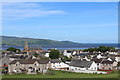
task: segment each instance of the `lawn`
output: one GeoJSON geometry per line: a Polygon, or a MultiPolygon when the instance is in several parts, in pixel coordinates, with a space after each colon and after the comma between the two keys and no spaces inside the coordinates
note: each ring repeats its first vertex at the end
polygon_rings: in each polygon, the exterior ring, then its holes
{"type": "Polygon", "coordinates": [[[53,71],[54,73],[54,75],[50,75],[40,74],[17,74],[7,75],[3,75],[2,78],[118,78],[118,71],[114,71],[113,73],[109,74],[89,74],[85,73],[87,74],[83,73],[74,73],[70,72],[58,71],[53,71]]]}

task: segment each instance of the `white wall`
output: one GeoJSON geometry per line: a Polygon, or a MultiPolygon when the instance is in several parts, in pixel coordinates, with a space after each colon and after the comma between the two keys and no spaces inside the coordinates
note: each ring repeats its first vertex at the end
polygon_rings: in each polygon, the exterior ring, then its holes
{"type": "Polygon", "coordinates": [[[69,57],[73,54],[70,53],[67,53],[67,50],[64,50],[63,55],[69,57]]]}
{"type": "Polygon", "coordinates": [[[70,66],[62,62],[60,63],[51,63],[51,68],[55,69],[56,68],[66,68],[70,66]]]}
{"type": "Polygon", "coordinates": [[[97,70],[97,64],[94,62],[93,62],[90,67],[90,68],[87,69],[91,70],[97,70]]]}
{"type": "MultiPolygon", "coordinates": [[[[86,70],[88,68],[83,68],[79,67],[70,66],[69,69],[72,70],[86,70]]],[[[90,67],[90,69],[89,67],[88,70],[96,70],[97,70],[97,64],[94,62],[93,62],[90,67]]]]}
{"type": "Polygon", "coordinates": [[[49,53],[45,53],[45,57],[49,57],[49,53]]]}

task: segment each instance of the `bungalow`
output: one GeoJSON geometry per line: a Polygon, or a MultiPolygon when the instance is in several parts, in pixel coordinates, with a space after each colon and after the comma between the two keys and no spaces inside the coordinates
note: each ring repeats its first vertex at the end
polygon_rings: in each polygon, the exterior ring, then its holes
{"type": "Polygon", "coordinates": [[[60,60],[58,59],[52,59],[50,60],[51,66],[51,68],[54,69],[67,68],[69,68],[69,66],[70,65],[66,64],[60,60]]]}
{"type": "Polygon", "coordinates": [[[73,59],[69,65],[70,66],[69,69],[73,71],[74,70],[92,70],[96,71],[97,69],[97,64],[93,61],[89,61],[77,59],[74,59],[74,61],[73,59]]]}

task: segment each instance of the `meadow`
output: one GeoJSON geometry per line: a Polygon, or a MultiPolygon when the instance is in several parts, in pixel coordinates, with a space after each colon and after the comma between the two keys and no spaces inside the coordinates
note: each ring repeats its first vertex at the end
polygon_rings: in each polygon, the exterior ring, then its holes
{"type": "Polygon", "coordinates": [[[76,73],[61,71],[53,71],[54,74],[52,75],[48,74],[50,75],[46,74],[16,74],[8,75],[10,74],[4,75],[3,74],[2,78],[118,78],[118,71],[114,71],[110,74],[94,74],[80,73],[76,73]]]}

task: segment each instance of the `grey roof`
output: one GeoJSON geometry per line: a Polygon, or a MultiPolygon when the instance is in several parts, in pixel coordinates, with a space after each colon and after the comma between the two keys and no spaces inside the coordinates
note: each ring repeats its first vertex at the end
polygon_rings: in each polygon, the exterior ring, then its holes
{"type": "Polygon", "coordinates": [[[97,59],[99,58],[94,58],[90,60],[93,61],[96,63],[101,63],[103,59],[104,58],[97,59]]]}
{"type": "Polygon", "coordinates": [[[62,61],[58,59],[51,59],[51,61],[50,59],[51,63],[60,63],[62,61]]]}
{"type": "Polygon", "coordinates": [[[10,64],[16,64],[14,63],[18,62],[22,64],[34,64],[36,61],[40,64],[46,64],[50,61],[48,60],[36,59],[21,59],[17,60],[13,60],[10,64]]]}
{"type": "Polygon", "coordinates": [[[105,64],[113,64],[114,62],[115,61],[104,60],[100,63],[105,64]]]}
{"type": "Polygon", "coordinates": [[[74,51],[67,51],[67,53],[72,53],[74,51]]]}
{"type": "Polygon", "coordinates": [[[19,55],[11,55],[13,56],[9,56],[9,58],[19,58],[19,55]]]}
{"type": "Polygon", "coordinates": [[[89,61],[77,59],[76,59],[72,60],[72,62],[68,65],[78,67],[84,68],[82,67],[89,68],[90,67],[93,62],[94,61],[89,61]]]}
{"type": "Polygon", "coordinates": [[[8,56],[4,56],[2,59],[2,64],[4,64],[8,65],[11,61],[11,59],[10,61],[8,56]]]}
{"type": "Polygon", "coordinates": [[[109,50],[112,52],[120,52],[120,49],[115,49],[113,50],[109,50]]]}

